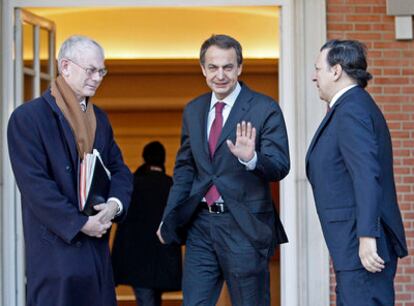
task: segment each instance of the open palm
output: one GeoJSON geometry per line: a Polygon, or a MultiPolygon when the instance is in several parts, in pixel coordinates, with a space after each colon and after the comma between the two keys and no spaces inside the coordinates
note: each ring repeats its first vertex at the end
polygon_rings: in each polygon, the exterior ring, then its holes
{"type": "Polygon", "coordinates": [[[256,129],[252,126],[250,122],[246,123],[247,122],[243,121],[237,124],[236,133],[236,141],[234,145],[231,140],[227,140],[227,144],[229,149],[232,153],[234,155],[241,160],[245,162],[249,161],[253,158],[255,150],[256,129]]]}

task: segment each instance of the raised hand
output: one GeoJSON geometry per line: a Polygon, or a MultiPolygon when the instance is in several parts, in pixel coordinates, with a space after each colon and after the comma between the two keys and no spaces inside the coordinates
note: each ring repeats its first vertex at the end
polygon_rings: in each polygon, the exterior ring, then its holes
{"type": "Polygon", "coordinates": [[[241,121],[243,122],[237,124],[236,133],[236,141],[234,145],[230,139],[226,141],[229,149],[232,153],[234,155],[242,161],[247,162],[251,160],[254,156],[255,150],[255,146],[256,130],[250,122],[241,121]]]}

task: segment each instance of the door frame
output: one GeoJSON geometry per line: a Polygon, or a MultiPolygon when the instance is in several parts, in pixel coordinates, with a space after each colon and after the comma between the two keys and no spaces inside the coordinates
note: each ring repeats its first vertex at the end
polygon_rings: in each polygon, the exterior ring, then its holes
{"type": "Polygon", "coordinates": [[[0,218],[0,272],[2,273],[0,295],[2,305],[23,306],[23,300],[25,279],[23,265],[22,245],[23,237],[18,225],[16,208],[20,205],[18,192],[13,177],[8,156],[6,133],[8,117],[17,106],[14,98],[13,51],[13,16],[15,7],[87,7],[122,6],[137,7],[206,6],[279,6],[281,10],[281,17],[279,25],[281,36],[281,50],[279,74],[280,105],[283,110],[288,131],[291,157],[291,173],[280,183],[280,214],[290,241],[281,247],[281,306],[329,305],[329,256],[321,232],[315,209],[311,190],[306,180],[304,159],[307,147],[324,113],[324,108],[310,79],[313,69],[313,63],[320,47],[326,41],[326,0],[211,0],[207,1],[195,0],[10,0],[1,0],[0,9],[2,16],[0,40],[3,48],[0,55],[1,67],[0,85],[3,90],[0,97],[1,107],[1,149],[0,218]]]}

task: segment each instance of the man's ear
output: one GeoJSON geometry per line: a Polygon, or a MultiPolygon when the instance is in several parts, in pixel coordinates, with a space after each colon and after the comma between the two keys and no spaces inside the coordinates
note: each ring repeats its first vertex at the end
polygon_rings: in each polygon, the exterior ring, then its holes
{"type": "Polygon", "coordinates": [[[240,64],[237,69],[237,75],[240,76],[242,72],[242,68],[243,68],[242,64],[240,64]]]}
{"type": "Polygon", "coordinates": [[[332,67],[334,79],[334,81],[338,81],[341,77],[343,72],[342,66],[339,64],[337,64],[332,67]]]}
{"type": "Polygon", "coordinates": [[[63,76],[68,76],[69,74],[69,60],[68,60],[64,58],[60,61],[61,72],[63,76]]]}
{"type": "Polygon", "coordinates": [[[203,75],[206,77],[206,71],[204,66],[202,66],[204,65],[200,63],[200,66],[202,70],[203,75]]]}

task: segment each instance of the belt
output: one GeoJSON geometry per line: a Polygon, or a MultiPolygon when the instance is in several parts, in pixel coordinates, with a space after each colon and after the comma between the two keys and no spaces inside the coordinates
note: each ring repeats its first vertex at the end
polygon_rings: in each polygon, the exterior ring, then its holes
{"type": "Polygon", "coordinates": [[[228,210],[224,204],[225,203],[214,203],[211,205],[209,205],[205,202],[200,202],[200,205],[201,209],[206,210],[210,213],[219,214],[226,213],[228,210]]]}

